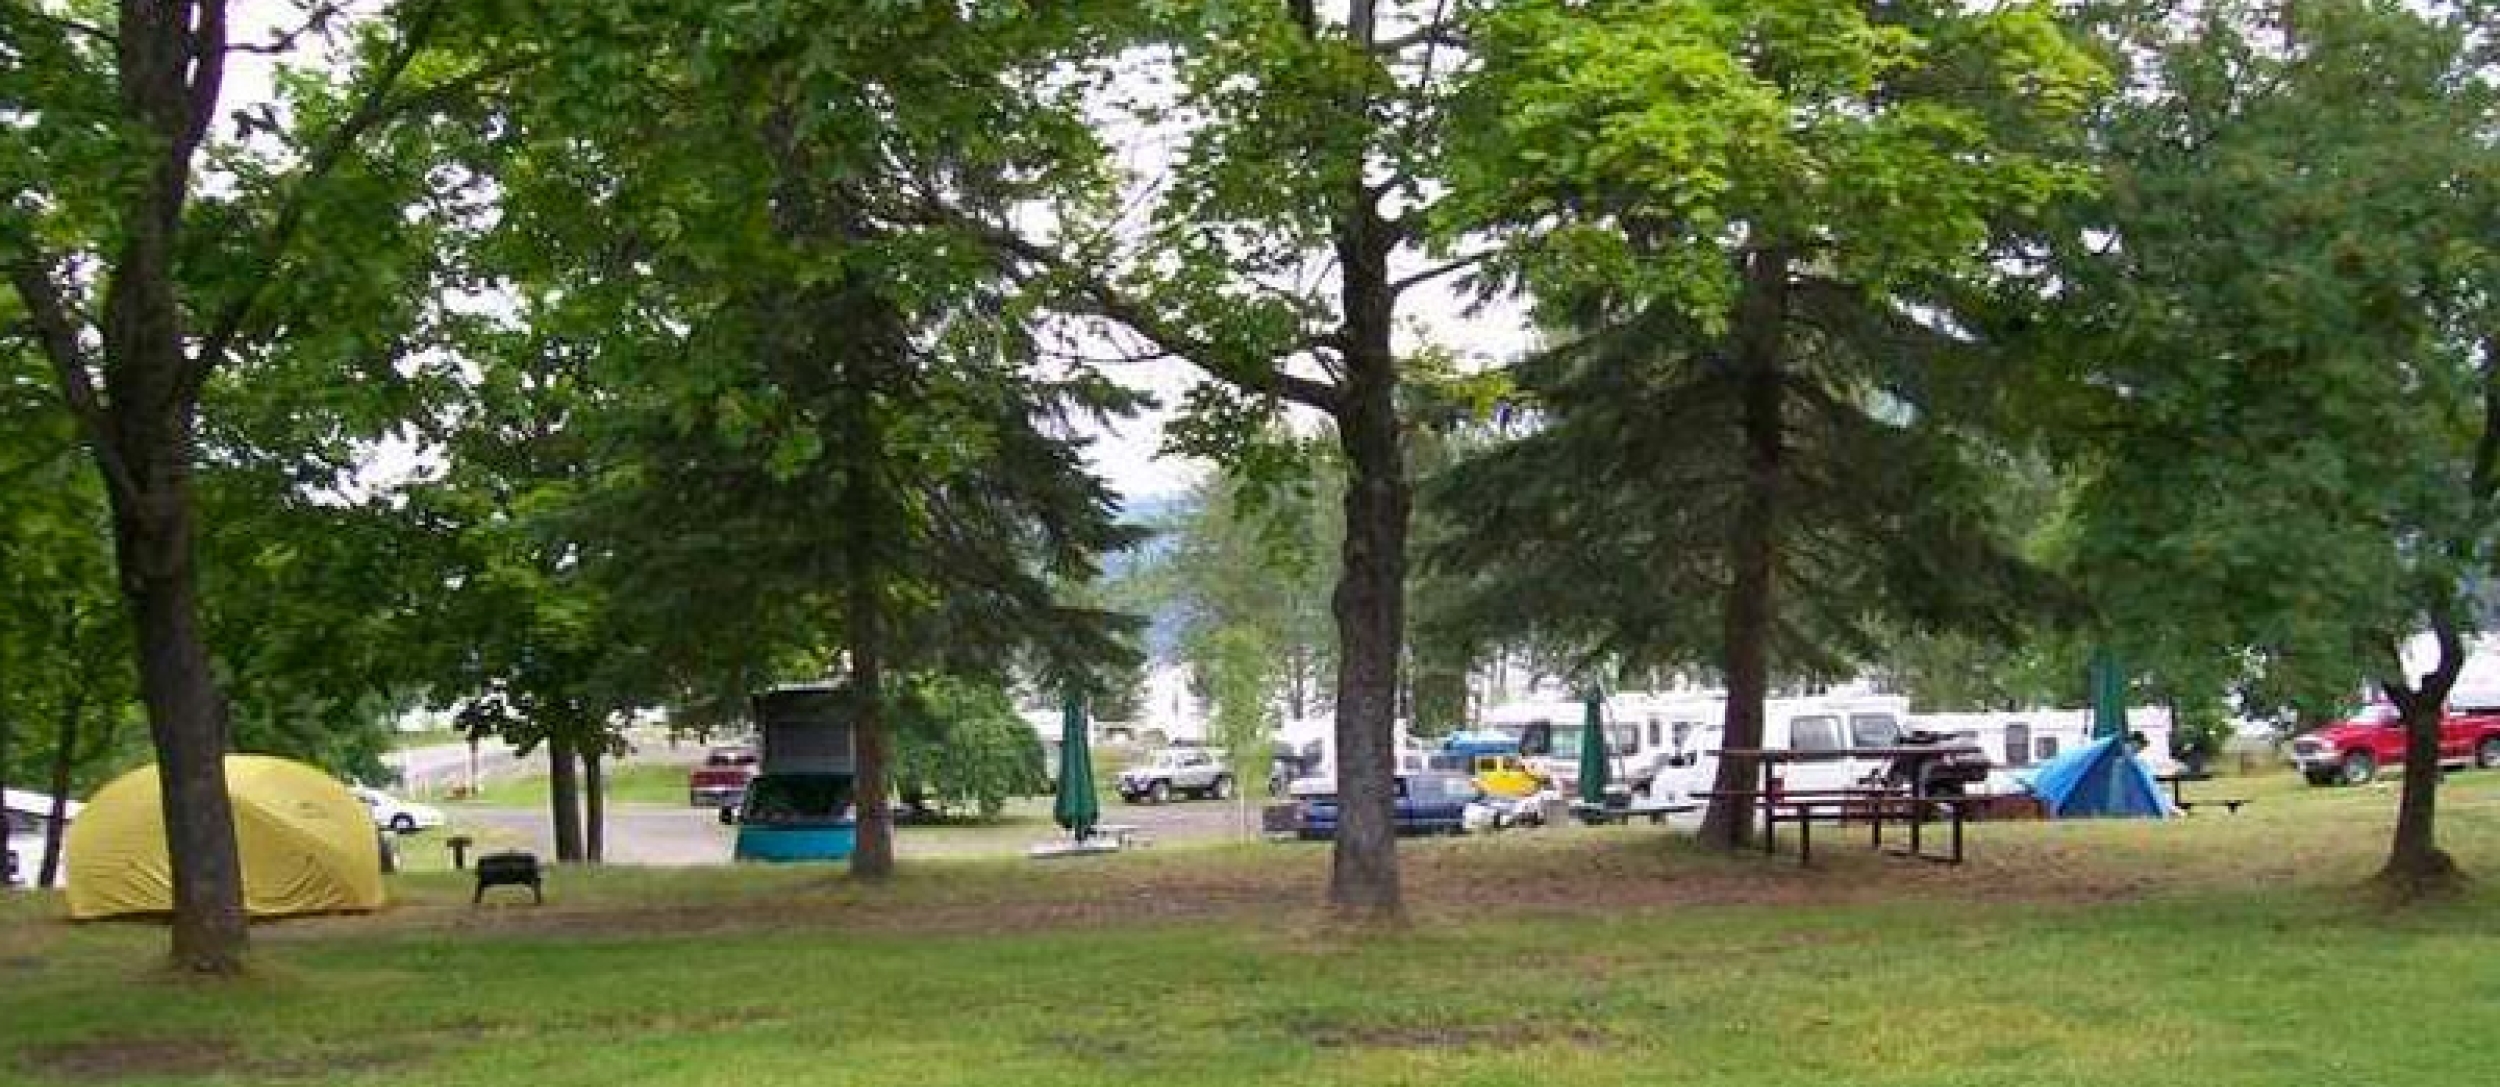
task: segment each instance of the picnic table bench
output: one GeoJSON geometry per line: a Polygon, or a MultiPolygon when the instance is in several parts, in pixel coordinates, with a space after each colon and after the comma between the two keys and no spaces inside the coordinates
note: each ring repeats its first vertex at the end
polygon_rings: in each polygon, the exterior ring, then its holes
{"type": "Polygon", "coordinates": [[[1139,825],[1114,823],[1095,825],[1084,839],[1064,839],[1038,843],[1028,849],[1028,856],[1035,859],[1047,859],[1118,852],[1131,847],[1141,847],[1151,843],[1139,825]]]}
{"type": "Polygon", "coordinates": [[[1593,805],[1583,801],[1571,804],[1572,817],[1586,825],[1626,825],[1635,819],[1645,819],[1654,825],[1663,823],[1671,815],[1688,813],[1699,810],[1701,805],[1693,803],[1636,803],[1628,805],[1593,805]]]}
{"type": "Polygon", "coordinates": [[[2156,776],[2155,781],[2170,785],[2174,806],[2182,812],[2191,814],[2200,803],[2222,805],[2230,814],[2236,814],[2241,807],[2251,803],[2250,798],[2238,797],[2228,797],[2193,803],[2184,799],[2182,789],[2184,783],[2214,780],[2215,775],[2209,772],[2180,771],[2169,774],[2156,776]]]}

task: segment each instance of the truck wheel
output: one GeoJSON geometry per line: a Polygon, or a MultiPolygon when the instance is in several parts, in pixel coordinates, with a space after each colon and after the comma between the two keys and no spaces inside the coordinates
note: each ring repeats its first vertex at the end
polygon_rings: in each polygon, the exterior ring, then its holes
{"type": "Polygon", "coordinates": [[[1146,794],[1151,803],[1160,805],[1166,803],[1170,800],[1170,788],[1167,782],[1158,780],[1150,784],[1146,794]]]}
{"type": "Polygon", "coordinates": [[[2478,768],[2489,769],[2500,767],[2500,736],[2488,736],[2482,740],[2476,749],[2475,761],[2478,768]]]}
{"type": "MultiPolygon", "coordinates": [[[[1214,781],[1209,794],[1216,800],[1221,801],[1230,799],[1233,794],[1233,779],[1228,775],[1219,775],[1214,781]]],[[[2500,744],[2500,740],[2495,740],[2495,744],[2500,744]]]]}
{"type": "Polygon", "coordinates": [[[2375,761],[2371,755],[2365,752],[2352,752],[2347,755],[2341,765],[2340,779],[2344,784],[2357,786],[2368,783],[2376,777],[2375,761]]]}

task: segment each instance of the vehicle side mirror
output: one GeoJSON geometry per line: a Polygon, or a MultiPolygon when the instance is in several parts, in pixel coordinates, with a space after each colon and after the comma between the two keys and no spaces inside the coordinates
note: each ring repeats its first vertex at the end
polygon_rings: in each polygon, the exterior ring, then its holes
{"type": "Polygon", "coordinates": [[[721,825],[735,825],[738,821],[738,813],[736,808],[724,806],[718,809],[718,820],[721,825]]]}

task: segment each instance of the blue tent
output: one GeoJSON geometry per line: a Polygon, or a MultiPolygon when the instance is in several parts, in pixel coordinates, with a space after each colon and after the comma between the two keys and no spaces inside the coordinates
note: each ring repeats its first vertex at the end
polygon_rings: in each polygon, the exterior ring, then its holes
{"type": "Polygon", "coordinates": [[[2043,763],[2030,778],[2030,788],[2041,801],[2046,815],[2054,818],[2089,817],[2166,818],[2171,811],[2154,778],[2121,737],[2107,737],[2043,763]]]}

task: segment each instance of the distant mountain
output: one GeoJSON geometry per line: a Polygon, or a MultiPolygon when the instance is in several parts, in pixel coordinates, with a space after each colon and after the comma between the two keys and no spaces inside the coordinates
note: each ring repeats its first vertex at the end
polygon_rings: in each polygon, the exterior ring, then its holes
{"type": "MultiPolygon", "coordinates": [[[[1185,493],[1164,493],[1124,497],[1120,517],[1123,524],[1164,530],[1191,509],[1196,499],[1185,493]]],[[[1104,556],[1105,577],[1114,580],[1125,578],[1166,559],[1177,545],[1177,538],[1167,532],[1158,532],[1131,550],[1104,556]]],[[[1176,659],[1185,616],[1176,604],[1162,603],[1149,614],[1144,648],[1152,661],[1170,662],[1176,659]]]]}

